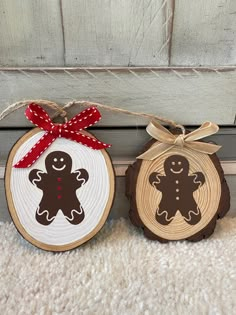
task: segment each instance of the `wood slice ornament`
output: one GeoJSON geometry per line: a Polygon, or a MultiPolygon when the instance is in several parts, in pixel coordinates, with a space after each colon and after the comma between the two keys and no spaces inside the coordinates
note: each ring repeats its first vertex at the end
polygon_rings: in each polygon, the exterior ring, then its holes
{"type": "Polygon", "coordinates": [[[84,129],[96,123],[102,117],[96,107],[89,107],[64,124],[53,124],[46,111],[36,104],[30,104],[26,110],[26,117],[38,127],[25,134],[13,147],[8,158],[5,177],[5,184],[7,200],[10,214],[17,229],[24,238],[34,245],[44,250],[57,251],[64,251],[72,249],[91,239],[103,226],[109,214],[113,201],[115,185],[113,167],[109,156],[105,149],[110,146],[98,140],[84,129]]]}
{"type": "Polygon", "coordinates": [[[174,240],[181,240],[198,241],[211,235],[214,231],[217,219],[223,217],[229,209],[230,205],[230,196],[228,187],[224,177],[223,171],[218,158],[215,153],[220,147],[214,144],[201,141],[197,141],[218,131],[218,126],[210,122],[206,122],[199,128],[193,132],[180,134],[176,128],[172,133],[154,120],[147,127],[147,132],[154,138],[146,146],[143,153],[137,157],[137,161],[128,168],[126,175],[126,194],[129,199],[131,204],[130,211],[130,218],[133,225],[144,228],[144,233],[148,238],[162,242],[174,240]]]}

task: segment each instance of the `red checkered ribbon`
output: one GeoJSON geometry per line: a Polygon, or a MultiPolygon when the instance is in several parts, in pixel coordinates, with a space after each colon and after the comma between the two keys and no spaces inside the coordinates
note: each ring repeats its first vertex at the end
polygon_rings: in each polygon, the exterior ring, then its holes
{"type": "Polygon", "coordinates": [[[45,131],[44,135],[40,139],[21,160],[14,165],[15,168],[25,168],[29,167],[36,162],[43,153],[57,138],[62,137],[76,142],[95,150],[99,150],[107,148],[111,146],[100,141],[94,138],[88,136],[82,133],[81,131],[93,125],[98,122],[101,118],[101,114],[96,107],[90,107],[84,110],[80,113],[75,116],[69,121],[63,124],[54,124],[45,110],[40,106],[36,104],[32,103],[27,108],[25,112],[27,119],[31,121],[35,125],[45,131]]]}

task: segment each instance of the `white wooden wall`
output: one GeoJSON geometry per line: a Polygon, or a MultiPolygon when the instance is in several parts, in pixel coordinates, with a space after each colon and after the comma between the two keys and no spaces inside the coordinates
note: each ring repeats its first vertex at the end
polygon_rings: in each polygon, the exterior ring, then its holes
{"type": "MultiPolygon", "coordinates": [[[[227,159],[227,176],[232,194],[232,207],[236,210],[236,200],[234,196],[236,191],[236,24],[236,0],[0,0],[0,112],[9,104],[24,99],[48,99],[62,105],[74,99],[94,101],[135,111],[140,111],[164,116],[186,125],[198,125],[207,120],[211,120],[221,125],[222,129],[219,139],[225,148],[220,154],[223,165],[227,159]]],[[[103,118],[96,131],[101,139],[105,139],[109,136],[114,145],[111,153],[118,175],[124,175],[124,165],[133,160],[138,151],[147,140],[143,127],[147,124],[147,120],[134,118],[126,115],[118,115],[103,111],[103,118]],[[126,147],[120,145],[120,137],[126,138],[126,147]]],[[[11,145],[30,125],[26,120],[22,110],[9,116],[6,120],[0,122],[0,219],[8,219],[4,195],[3,175],[6,158],[11,145]]],[[[117,196],[113,211],[113,217],[127,214],[128,204],[124,196],[124,178],[120,176],[117,181],[117,196]]],[[[69,116],[78,112],[79,108],[72,108],[69,112],[69,116]]]]}
{"type": "MultiPolygon", "coordinates": [[[[22,99],[47,99],[55,101],[62,105],[74,99],[94,101],[135,111],[148,112],[173,119],[183,124],[192,125],[200,124],[205,120],[211,120],[221,125],[234,124],[236,109],[236,68],[219,70],[194,68],[188,69],[172,68],[158,69],[154,68],[146,69],[129,68],[123,69],[92,69],[88,68],[76,69],[55,69],[35,68],[31,70],[27,68],[10,70],[3,68],[0,72],[0,109],[4,109],[7,105],[22,99]]],[[[146,125],[147,121],[136,117],[111,113],[104,111],[100,126],[129,126],[146,125]]],[[[9,126],[20,127],[29,125],[24,116],[22,110],[12,115],[7,119],[0,122],[0,126],[9,126]]],[[[76,107],[69,111],[70,115],[79,111],[76,107]]]]}
{"type": "MultiPolygon", "coordinates": [[[[131,110],[145,111],[169,117],[185,124],[199,124],[207,118],[221,124],[234,124],[236,111],[236,88],[236,0],[49,0],[0,0],[0,111],[8,104],[23,98],[44,98],[54,100],[61,105],[73,99],[92,100],[110,105],[124,107],[131,110]]],[[[125,117],[114,119],[114,115],[104,116],[103,124],[136,126],[147,122],[125,117]]],[[[21,126],[25,124],[20,113],[2,124],[6,126],[21,126]]]]}
{"type": "Polygon", "coordinates": [[[29,66],[157,66],[203,66],[236,65],[236,0],[60,0],[0,0],[0,65],[24,67],[29,66]]]}

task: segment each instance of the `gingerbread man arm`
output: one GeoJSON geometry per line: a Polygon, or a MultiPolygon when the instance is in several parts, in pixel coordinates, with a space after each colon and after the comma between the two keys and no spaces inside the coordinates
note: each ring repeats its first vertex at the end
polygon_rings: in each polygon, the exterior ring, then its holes
{"type": "Polygon", "coordinates": [[[88,180],[89,176],[88,172],[84,169],[80,169],[76,170],[72,173],[74,177],[76,183],[76,187],[77,189],[84,185],[88,180]]]}
{"type": "Polygon", "coordinates": [[[29,174],[29,179],[33,185],[38,187],[39,189],[43,189],[43,185],[44,181],[43,178],[47,174],[42,171],[37,169],[33,169],[29,174]]]}
{"type": "Polygon", "coordinates": [[[153,172],[149,177],[149,181],[151,185],[160,191],[162,190],[162,181],[164,176],[160,175],[161,174],[157,172],[153,172]]]}
{"type": "Polygon", "coordinates": [[[205,183],[205,177],[203,173],[201,172],[196,172],[191,175],[194,177],[193,182],[194,186],[194,190],[196,190],[200,187],[205,183]]]}

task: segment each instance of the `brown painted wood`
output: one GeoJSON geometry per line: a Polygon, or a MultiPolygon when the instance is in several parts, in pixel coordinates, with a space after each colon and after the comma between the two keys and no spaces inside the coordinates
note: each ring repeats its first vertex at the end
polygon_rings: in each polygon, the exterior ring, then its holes
{"type": "MultiPolygon", "coordinates": [[[[134,225],[138,227],[142,227],[144,231],[144,235],[150,239],[157,240],[161,242],[166,242],[172,240],[170,239],[164,238],[150,230],[149,226],[145,225],[139,214],[144,210],[138,208],[137,197],[138,199],[138,178],[143,163],[147,162],[143,160],[138,160],[128,168],[126,174],[126,195],[130,202],[130,207],[129,216],[131,221],[134,225]]],[[[214,231],[217,219],[222,218],[228,211],[230,207],[230,195],[228,186],[224,177],[224,174],[218,158],[215,153],[209,157],[215,168],[218,174],[220,180],[221,190],[221,194],[217,210],[210,220],[207,225],[202,227],[199,231],[187,237],[181,238],[182,239],[186,239],[189,241],[198,241],[202,239],[210,236],[214,231]]],[[[144,152],[154,144],[156,140],[151,140],[146,146],[143,151],[144,152]]],[[[149,189],[152,189],[151,184],[149,189]]]]}

